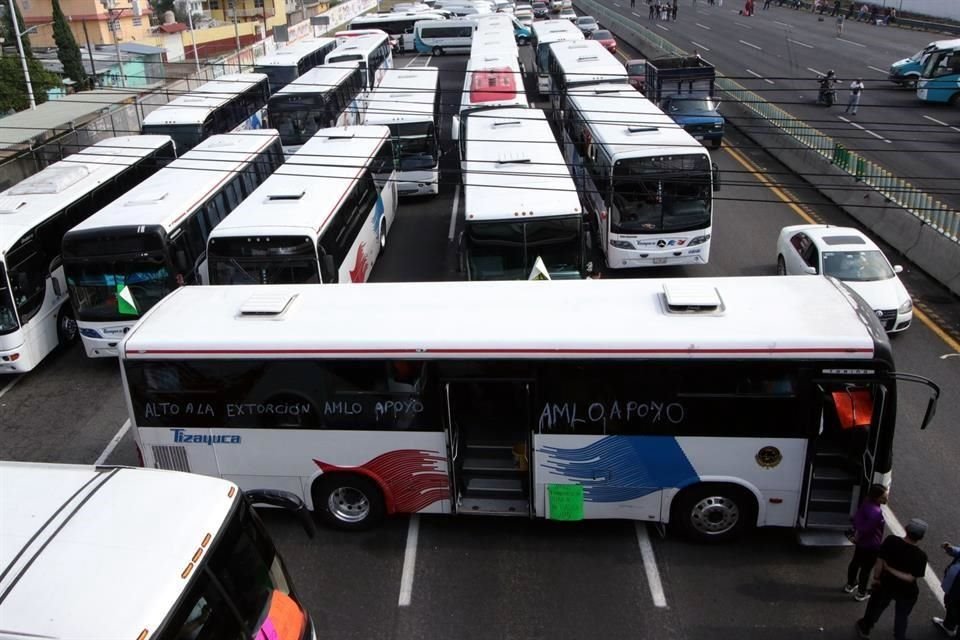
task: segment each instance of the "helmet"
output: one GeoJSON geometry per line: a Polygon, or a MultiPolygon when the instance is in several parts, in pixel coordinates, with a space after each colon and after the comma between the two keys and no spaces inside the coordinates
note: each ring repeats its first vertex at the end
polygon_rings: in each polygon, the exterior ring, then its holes
{"type": "Polygon", "coordinates": [[[833,76],[835,75],[835,71],[831,69],[830,71],[829,69],[826,75],[829,77],[833,76]]]}

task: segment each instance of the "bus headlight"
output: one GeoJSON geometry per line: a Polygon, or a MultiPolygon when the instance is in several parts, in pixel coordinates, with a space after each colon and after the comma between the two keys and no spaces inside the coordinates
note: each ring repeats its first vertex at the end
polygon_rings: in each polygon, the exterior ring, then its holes
{"type": "Polygon", "coordinates": [[[610,240],[610,245],[615,248],[628,250],[632,250],[635,248],[633,244],[627,241],[621,240],[610,240]]]}
{"type": "Polygon", "coordinates": [[[713,126],[714,129],[723,129],[723,123],[715,123],[713,126]]]}
{"type": "Polygon", "coordinates": [[[908,298],[905,302],[898,307],[898,314],[904,314],[908,313],[912,311],[912,301],[908,298]]]}
{"type": "Polygon", "coordinates": [[[93,339],[102,339],[103,337],[97,330],[88,328],[80,328],[79,332],[81,336],[93,339]]]}
{"type": "Polygon", "coordinates": [[[707,235],[698,236],[691,239],[687,244],[687,246],[694,246],[706,243],[710,240],[711,236],[710,234],[705,234],[707,235]]]}

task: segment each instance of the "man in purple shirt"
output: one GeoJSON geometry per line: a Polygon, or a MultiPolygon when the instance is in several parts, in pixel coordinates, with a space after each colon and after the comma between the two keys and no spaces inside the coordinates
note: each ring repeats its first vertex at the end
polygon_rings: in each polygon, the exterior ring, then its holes
{"type": "Polygon", "coordinates": [[[876,561],[883,539],[885,523],[882,507],[887,501],[887,489],[881,485],[872,485],[869,490],[867,498],[861,505],[852,519],[853,525],[852,541],[855,545],[854,555],[848,567],[846,585],[843,590],[847,593],[857,592],[853,597],[858,601],[864,601],[869,597],[867,590],[870,583],[870,573],[876,561]]]}

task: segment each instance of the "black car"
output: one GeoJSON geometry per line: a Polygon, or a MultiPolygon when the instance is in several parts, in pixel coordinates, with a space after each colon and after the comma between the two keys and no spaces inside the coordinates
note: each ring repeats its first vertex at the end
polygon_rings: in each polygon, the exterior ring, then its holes
{"type": "Polygon", "coordinates": [[[549,6],[544,2],[536,1],[532,3],[533,14],[535,18],[544,18],[548,17],[549,13],[549,6]]]}

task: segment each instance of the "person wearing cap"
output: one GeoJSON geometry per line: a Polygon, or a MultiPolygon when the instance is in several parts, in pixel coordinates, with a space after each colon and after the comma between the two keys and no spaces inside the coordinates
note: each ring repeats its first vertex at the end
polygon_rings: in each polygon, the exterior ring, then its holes
{"type": "Polygon", "coordinates": [[[894,640],[906,640],[906,630],[909,616],[919,596],[918,579],[924,576],[927,563],[927,555],[918,545],[925,535],[928,527],[926,522],[915,517],[905,526],[905,535],[901,537],[890,535],[883,541],[874,567],[873,586],[866,610],[862,618],[854,624],[859,637],[865,639],[870,637],[870,633],[879,618],[892,601],[895,605],[894,640]]]}
{"type": "Polygon", "coordinates": [[[944,618],[933,617],[932,622],[950,638],[957,637],[960,630],[960,546],[945,542],[942,547],[946,554],[953,559],[944,572],[944,577],[941,584],[944,591],[944,604],[946,612],[944,618]]]}

